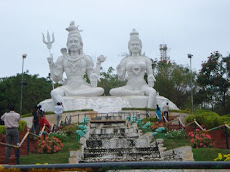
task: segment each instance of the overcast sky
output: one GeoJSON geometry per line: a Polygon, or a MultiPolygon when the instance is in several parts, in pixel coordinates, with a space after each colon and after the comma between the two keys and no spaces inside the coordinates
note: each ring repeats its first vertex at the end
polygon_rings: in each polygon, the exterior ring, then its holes
{"type": "Polygon", "coordinates": [[[208,57],[210,53],[217,50],[225,56],[230,52],[230,0],[80,0],[0,0],[0,48],[1,52],[0,59],[0,77],[8,77],[21,73],[22,67],[22,54],[27,53],[24,70],[29,70],[29,74],[38,74],[42,77],[48,76],[49,70],[47,59],[49,54],[46,46],[42,41],[42,33],[50,32],[55,34],[55,41],[51,50],[54,55],[54,61],[61,55],[60,49],[66,46],[67,33],[66,29],[71,21],[75,21],[76,25],[81,25],[78,27],[84,31],[81,33],[84,45],[84,53],[91,56],[95,60],[97,56],[102,54],[107,56],[107,60],[101,66],[106,69],[111,66],[116,67],[122,58],[121,54],[128,52],[128,47],[129,35],[133,28],[137,30],[144,46],[142,50],[149,57],[153,59],[160,58],[159,44],[164,43],[168,45],[170,59],[178,64],[189,65],[188,53],[193,54],[192,65],[195,70],[199,70],[202,62],[208,57]]]}

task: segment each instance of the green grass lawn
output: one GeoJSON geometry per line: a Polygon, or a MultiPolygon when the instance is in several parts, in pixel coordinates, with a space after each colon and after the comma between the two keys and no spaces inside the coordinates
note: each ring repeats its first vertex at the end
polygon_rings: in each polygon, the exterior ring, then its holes
{"type": "Polygon", "coordinates": [[[178,147],[187,146],[191,146],[190,140],[186,138],[180,139],[170,139],[165,137],[164,140],[164,147],[168,148],[165,150],[173,149],[178,147]]]}
{"type": "Polygon", "coordinates": [[[194,160],[197,161],[214,161],[215,157],[216,159],[218,155],[218,153],[226,154],[230,154],[230,149],[225,149],[209,148],[197,148],[199,149],[193,148],[192,152],[193,151],[194,160]]]}
{"type": "Polygon", "coordinates": [[[34,164],[39,163],[43,164],[45,163],[52,164],[69,163],[69,152],[72,150],[78,150],[80,146],[80,144],[76,141],[75,136],[69,136],[67,140],[64,143],[63,141],[64,146],[61,151],[57,152],[58,153],[48,154],[41,154],[35,153],[37,154],[31,154],[27,156],[21,157],[20,158],[20,165],[27,164],[34,164]]]}
{"type": "MultiPolygon", "coordinates": [[[[218,153],[226,154],[230,154],[230,149],[226,149],[208,148],[197,148],[199,149],[194,148],[192,149],[194,160],[197,161],[214,161],[215,157],[216,159],[218,155],[218,153]]],[[[167,147],[167,150],[172,149],[179,147],[186,146],[191,146],[189,139],[186,138],[182,139],[171,139],[165,138],[164,141],[164,147],[167,147]]]]}

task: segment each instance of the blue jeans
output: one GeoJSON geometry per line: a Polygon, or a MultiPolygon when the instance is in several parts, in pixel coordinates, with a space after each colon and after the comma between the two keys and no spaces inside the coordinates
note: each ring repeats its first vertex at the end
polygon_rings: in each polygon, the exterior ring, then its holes
{"type": "MultiPolygon", "coordinates": [[[[18,128],[6,128],[6,143],[9,144],[17,145],[19,142],[19,133],[18,128]]],[[[6,164],[10,163],[9,162],[9,158],[11,155],[11,146],[6,146],[5,150],[6,152],[6,164]]],[[[17,154],[17,151],[19,150],[15,149],[15,158],[17,154]]]]}

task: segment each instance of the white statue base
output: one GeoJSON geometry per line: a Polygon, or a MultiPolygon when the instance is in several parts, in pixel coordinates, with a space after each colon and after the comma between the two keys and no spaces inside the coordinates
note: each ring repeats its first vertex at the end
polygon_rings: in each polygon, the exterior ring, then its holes
{"type": "MultiPolygon", "coordinates": [[[[122,108],[143,108],[147,107],[147,103],[148,97],[146,96],[102,96],[96,97],[64,97],[65,105],[66,106],[64,110],[67,111],[75,110],[88,109],[92,109],[97,112],[100,113],[117,112],[121,111],[122,108]]],[[[168,103],[169,103],[170,110],[171,109],[179,110],[177,106],[172,102],[166,98],[161,96],[157,96],[156,98],[157,100],[156,104],[158,104],[161,108],[168,103]]],[[[47,99],[39,103],[45,111],[54,111],[54,107],[55,105],[52,99],[47,99]]]]}

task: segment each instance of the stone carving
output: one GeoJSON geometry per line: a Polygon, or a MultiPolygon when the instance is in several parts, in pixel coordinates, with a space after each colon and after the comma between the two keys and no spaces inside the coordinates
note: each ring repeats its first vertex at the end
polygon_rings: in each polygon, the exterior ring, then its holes
{"type": "Polygon", "coordinates": [[[100,81],[99,74],[100,76],[100,69],[101,63],[105,61],[106,58],[102,55],[97,58],[96,68],[94,70],[94,65],[91,57],[83,53],[83,42],[80,34],[81,30],[79,30],[72,21],[69,26],[66,30],[69,32],[67,42],[67,49],[62,47],[61,51],[62,55],[58,58],[56,63],[53,62],[53,56],[47,58],[49,65],[52,81],[58,82],[62,80],[63,75],[64,71],[67,77],[67,78],[64,82],[63,86],[61,86],[51,91],[51,96],[54,102],[55,103],[59,102],[63,102],[64,108],[66,107],[63,97],[68,96],[66,97],[75,96],[98,96],[104,94],[104,89],[100,87],[97,87],[97,81],[100,81]],[[90,85],[85,81],[84,76],[86,72],[90,81],[90,85]]]}
{"type": "Polygon", "coordinates": [[[128,80],[126,85],[122,87],[115,88],[110,90],[110,95],[115,96],[148,96],[148,100],[147,105],[148,108],[152,108],[155,107],[156,103],[156,90],[153,88],[155,80],[155,77],[153,76],[152,63],[151,59],[147,57],[143,54],[141,54],[142,47],[142,43],[140,39],[139,38],[139,34],[134,28],[133,30],[130,34],[130,40],[128,44],[128,46],[130,54],[123,58],[120,63],[117,67],[118,78],[121,80],[125,80],[126,78],[126,72],[128,76],[128,80]],[[149,76],[147,77],[148,83],[148,85],[144,79],[145,72],[149,76]]]}

